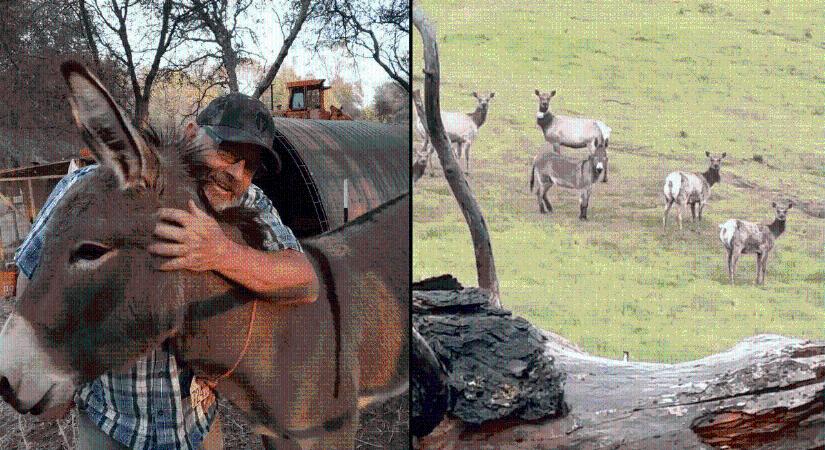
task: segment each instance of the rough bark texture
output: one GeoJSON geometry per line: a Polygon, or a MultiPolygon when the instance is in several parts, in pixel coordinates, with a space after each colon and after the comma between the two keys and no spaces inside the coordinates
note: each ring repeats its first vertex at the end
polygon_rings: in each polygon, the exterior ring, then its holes
{"type": "Polygon", "coordinates": [[[464,289],[463,285],[455,278],[451,275],[447,274],[443,274],[435,277],[432,277],[411,283],[411,290],[421,291],[444,290],[460,290],[464,289]]]}
{"type": "MultiPolygon", "coordinates": [[[[548,332],[537,332],[531,328],[530,333],[539,333],[546,339],[543,343],[544,357],[567,376],[563,397],[570,411],[564,418],[534,420],[506,418],[475,425],[462,418],[465,412],[456,411],[420,442],[423,448],[632,448],[636,449],[685,448],[809,449],[825,447],[825,341],[809,341],[773,335],[761,335],[749,338],[727,351],[695,361],[676,364],[665,364],[617,361],[588,355],[563,338],[548,332]]],[[[459,292],[414,292],[414,321],[440,357],[447,355],[454,367],[461,367],[462,356],[451,351],[439,351],[439,342],[452,342],[456,328],[442,325],[449,321],[467,328],[477,313],[467,315],[467,305],[484,303],[478,290],[466,289],[459,292]],[[450,310],[455,315],[433,318],[421,315],[435,307],[450,310]],[[463,306],[447,307],[452,301],[463,306]]],[[[490,326],[483,348],[498,339],[499,329],[490,326]]],[[[500,374],[512,373],[513,368],[500,359],[496,368],[500,374]]],[[[457,377],[453,368],[451,383],[457,377]]]]}
{"type": "Polygon", "coordinates": [[[447,370],[440,362],[431,348],[415,327],[412,327],[412,341],[411,364],[412,369],[410,390],[411,398],[411,431],[414,436],[424,436],[430,433],[441,422],[449,407],[450,398],[448,390],[447,370]]]}
{"type": "Polygon", "coordinates": [[[466,423],[478,425],[489,421],[507,418],[531,420],[561,415],[565,412],[562,389],[563,375],[554,367],[553,358],[544,354],[545,337],[522,318],[515,317],[508,311],[489,306],[489,291],[471,288],[460,291],[415,291],[413,299],[414,325],[426,339],[439,360],[447,362],[449,392],[452,399],[451,414],[466,423]]]}
{"type": "Polygon", "coordinates": [[[479,206],[451,150],[450,143],[446,135],[441,117],[440,104],[440,73],[436,35],[434,28],[425,17],[423,12],[417,5],[413,10],[413,22],[422,37],[424,61],[424,94],[426,127],[429,132],[431,142],[437,153],[447,181],[459,205],[470,230],[474,248],[479,286],[488,290],[493,294],[490,298],[491,304],[500,308],[500,290],[488,230],[479,206]]]}

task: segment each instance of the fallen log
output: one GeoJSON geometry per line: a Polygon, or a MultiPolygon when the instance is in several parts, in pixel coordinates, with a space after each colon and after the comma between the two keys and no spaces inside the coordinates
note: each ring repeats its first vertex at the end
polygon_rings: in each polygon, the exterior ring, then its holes
{"type": "Polygon", "coordinates": [[[411,406],[411,431],[413,436],[420,437],[429,434],[443,419],[449,407],[449,395],[447,381],[448,370],[439,360],[424,338],[420,334],[414,326],[412,332],[412,349],[410,362],[412,367],[410,384],[411,406]]]}
{"type": "MultiPolygon", "coordinates": [[[[825,447],[825,341],[811,341],[772,335],[761,335],[745,339],[730,350],[695,361],[673,364],[619,361],[589,355],[562,337],[529,327],[543,337],[543,356],[565,375],[564,399],[570,413],[560,417],[531,420],[512,415],[478,423],[462,420],[454,411],[429,435],[419,440],[422,448],[456,449],[463,448],[631,448],[636,449],[687,448],[810,449],[825,447]]],[[[425,321],[467,321],[474,314],[466,305],[483,304],[478,288],[458,291],[413,291],[414,322],[441,358],[450,353],[437,350],[444,337],[452,339],[450,330],[420,326],[425,321]],[[465,306],[448,306],[446,299],[465,306]]],[[[506,374],[512,369],[503,364],[498,370],[506,374]]],[[[455,384],[456,372],[450,372],[450,384],[455,384]]]]}
{"type": "Polygon", "coordinates": [[[445,363],[450,399],[450,414],[466,423],[479,424],[505,418],[532,420],[561,415],[567,411],[563,401],[562,385],[564,377],[554,365],[554,358],[545,355],[543,335],[522,318],[513,316],[510,312],[489,304],[490,291],[475,288],[460,290],[442,291],[414,291],[413,300],[414,326],[426,340],[438,360],[445,363]]]}

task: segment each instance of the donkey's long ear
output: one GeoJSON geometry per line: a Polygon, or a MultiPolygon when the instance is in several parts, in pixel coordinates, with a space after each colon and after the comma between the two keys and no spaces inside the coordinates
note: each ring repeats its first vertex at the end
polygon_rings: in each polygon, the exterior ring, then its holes
{"type": "Polygon", "coordinates": [[[556,94],[556,90],[552,90],[550,93],[550,96],[551,98],[555,96],[556,94]]]}
{"type": "Polygon", "coordinates": [[[536,96],[540,96],[540,91],[537,89],[536,88],[534,92],[536,96]]]}
{"type": "Polygon", "coordinates": [[[66,61],[61,66],[61,72],[69,88],[69,98],[75,122],[89,145],[96,160],[101,164],[111,167],[118,176],[122,189],[139,186],[146,187],[153,187],[158,175],[158,158],[131,124],[123,110],[117,105],[98,79],[91,74],[83,65],[74,61],[66,61]]]}

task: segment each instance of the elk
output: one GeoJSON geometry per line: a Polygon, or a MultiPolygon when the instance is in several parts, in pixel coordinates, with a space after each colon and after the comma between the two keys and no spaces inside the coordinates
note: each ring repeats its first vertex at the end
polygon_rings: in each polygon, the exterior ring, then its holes
{"type": "MultiPolygon", "coordinates": [[[[408,384],[409,300],[409,196],[405,193],[338,229],[301,242],[320,279],[318,301],[300,306],[261,299],[212,272],[162,272],[158,267],[164,260],[147,251],[157,219],[155,213],[161,207],[183,209],[190,199],[205,209],[191,166],[202,151],[193,142],[138,132],[99,81],[77,62],[65,62],[60,68],[69,87],[72,112],[100,167],[69,189],[45,226],[41,263],[0,333],[0,395],[20,413],[49,414],[66,407],[78,387],[108,371],[122,370],[170,337],[174,339],[178,358],[194,370],[197,377],[218,382],[216,390],[239,407],[268,444],[306,448],[353,448],[360,406],[405,392],[408,384]]],[[[228,237],[260,246],[261,231],[247,211],[232,207],[218,217],[228,237]]]]}
{"type": "Polygon", "coordinates": [[[726,151],[719,157],[715,157],[706,151],[706,155],[709,159],[709,167],[704,173],[695,173],[678,171],[670,173],[665,180],[663,190],[665,202],[665,208],[662,226],[666,227],[669,211],[673,205],[677,204],[677,217],[680,231],[682,227],[682,212],[689,203],[693,221],[701,220],[703,211],[709,199],[712,186],[721,181],[720,172],[721,162],[726,156],[726,151]]]}
{"type": "Polygon", "coordinates": [[[553,212],[552,205],[545,195],[552,186],[557,185],[564,188],[578,190],[580,194],[580,212],[579,219],[587,221],[587,211],[593,186],[603,175],[608,163],[608,157],[603,147],[597,147],[595,151],[581,161],[573,160],[547,148],[537,154],[533,161],[529,183],[531,191],[536,193],[538,200],[540,213],[553,212]]]}
{"type": "Polygon", "coordinates": [[[733,285],[738,261],[742,254],[754,253],[756,257],[756,284],[764,284],[768,256],[773,249],[776,241],[785,230],[787,216],[788,212],[795,204],[791,201],[784,205],[771,202],[775,215],[773,222],[766,224],[761,224],[735,219],[730,219],[719,226],[719,238],[727,252],[726,259],[729,282],[733,285]]]}
{"type": "MultiPolygon", "coordinates": [[[[550,101],[556,94],[556,89],[548,93],[542,93],[537,88],[534,92],[539,102],[536,117],[536,123],[544,138],[553,148],[560,155],[562,145],[571,148],[588,148],[591,154],[599,147],[606,149],[609,136],[611,129],[602,122],[593,119],[573,117],[553,114],[550,108],[550,101]]],[[[605,170],[602,181],[607,183],[607,166],[605,170]]]]}
{"type": "MultiPolygon", "coordinates": [[[[445,131],[451,144],[456,144],[456,155],[460,161],[463,152],[465,158],[465,173],[470,173],[469,150],[476,139],[480,128],[486,121],[490,101],[494,98],[496,92],[492,92],[488,95],[480,95],[476,92],[472,92],[472,96],[477,100],[477,107],[472,113],[443,112],[441,116],[445,131]]],[[[419,116],[416,126],[417,133],[424,139],[423,153],[426,154],[427,162],[434,149],[429,142],[426,128],[422,122],[424,115],[423,106],[416,104],[419,116]]]]}

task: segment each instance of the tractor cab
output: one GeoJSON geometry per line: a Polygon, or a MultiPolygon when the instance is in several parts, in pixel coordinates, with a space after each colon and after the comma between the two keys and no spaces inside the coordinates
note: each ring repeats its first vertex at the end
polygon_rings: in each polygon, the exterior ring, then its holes
{"type": "Polygon", "coordinates": [[[278,110],[272,111],[274,115],[292,118],[335,120],[353,120],[350,116],[344,113],[338,108],[331,106],[327,111],[324,92],[330,87],[324,85],[324,79],[312,79],[310,80],[302,80],[285,83],[288,91],[288,108],[285,110],[278,110]]]}

